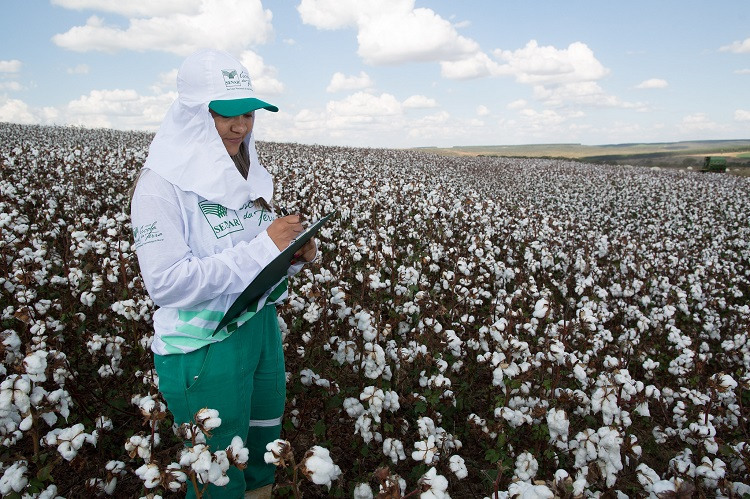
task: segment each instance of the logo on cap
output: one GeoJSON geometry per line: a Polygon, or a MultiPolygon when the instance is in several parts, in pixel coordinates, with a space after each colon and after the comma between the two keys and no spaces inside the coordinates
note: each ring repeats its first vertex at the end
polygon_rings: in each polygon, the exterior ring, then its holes
{"type": "Polygon", "coordinates": [[[224,69],[221,70],[225,85],[226,90],[242,88],[248,88],[252,90],[252,87],[249,75],[244,70],[238,73],[237,69],[224,69]]]}

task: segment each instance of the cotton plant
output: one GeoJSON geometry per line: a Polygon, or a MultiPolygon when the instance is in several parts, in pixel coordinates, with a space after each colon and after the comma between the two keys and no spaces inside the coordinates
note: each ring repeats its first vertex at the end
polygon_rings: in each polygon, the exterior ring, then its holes
{"type": "MultiPolygon", "coordinates": [[[[511,482],[512,471],[501,476],[496,494],[556,492],[590,495],[632,484],[634,494],[649,494],[634,471],[648,448],[679,449],[652,466],[669,493],[710,493],[707,483],[739,495],[747,478],[747,460],[741,436],[745,417],[741,396],[750,386],[748,279],[748,187],[743,178],[530,158],[444,158],[426,152],[309,147],[296,144],[258,143],[262,162],[274,176],[277,203],[315,217],[337,208],[338,213],[319,235],[321,260],[290,280],[290,300],[279,308],[288,369],[288,430],[308,434],[311,418],[324,420],[331,450],[343,444],[370,448],[359,469],[382,460],[399,470],[414,464],[439,470],[458,495],[468,487],[451,468],[460,451],[470,478],[483,458],[475,445],[495,446],[499,435],[512,462],[524,452],[534,453],[539,465],[534,483],[511,482]],[[548,446],[567,464],[582,460],[562,479],[555,460],[533,452],[527,442],[548,446]],[[441,451],[430,466],[410,458],[417,442],[441,451]],[[460,450],[439,447],[439,426],[466,442],[460,450]],[[419,433],[419,418],[430,416],[436,429],[432,443],[419,433]],[[324,384],[341,391],[339,396],[320,398],[324,384]],[[399,409],[390,411],[389,391],[397,393],[399,409]],[[373,386],[372,403],[359,397],[367,386],[373,386]],[[598,432],[601,425],[622,438],[618,441],[598,432]]],[[[130,429],[105,410],[86,414],[86,432],[126,442],[131,435],[140,437],[133,462],[123,447],[115,457],[86,442],[71,463],[60,457],[60,473],[75,469],[95,495],[112,486],[105,466],[110,460],[126,462],[131,477],[153,444],[149,437],[163,410],[123,380],[156,393],[155,377],[142,370],[154,335],[149,322],[153,309],[137,270],[127,207],[129,186],[148,152],[149,134],[2,125],[0,197],[0,239],[6,272],[1,277],[0,384],[14,380],[0,390],[0,444],[26,461],[28,478],[41,470],[26,450],[52,430],[74,427],[88,406],[99,407],[100,387],[140,415],[130,429]]],[[[163,433],[150,455],[151,462],[167,463],[168,435],[163,433]]],[[[134,481],[118,478],[114,494],[139,495],[126,487],[134,481]]],[[[384,488],[406,495],[407,482],[399,477],[384,488]]],[[[149,493],[168,493],[163,478],[149,493]]],[[[344,455],[337,464],[347,472],[352,458],[344,455]]],[[[142,476],[155,481],[157,473],[145,466],[142,476]]],[[[196,439],[204,433],[196,426],[185,433],[196,439]]]]}
{"type": "Polygon", "coordinates": [[[291,444],[287,440],[278,439],[266,445],[267,452],[263,455],[265,462],[291,471],[291,478],[288,484],[292,490],[294,497],[298,498],[302,496],[300,489],[300,475],[304,476],[315,485],[325,486],[329,491],[333,484],[342,474],[341,469],[333,461],[327,448],[316,445],[307,450],[301,461],[297,463],[291,444]]]}
{"type": "MultiPolygon", "coordinates": [[[[204,407],[195,414],[192,422],[182,424],[174,428],[176,435],[183,440],[186,444],[180,451],[176,461],[163,465],[152,458],[154,450],[159,445],[161,438],[158,432],[147,435],[132,435],[124,445],[131,458],[140,458],[145,462],[135,469],[136,476],[142,481],[145,488],[151,490],[161,489],[172,492],[184,491],[186,487],[192,487],[200,498],[208,484],[220,486],[228,484],[227,472],[231,466],[241,469],[246,468],[249,452],[240,436],[235,436],[227,448],[215,450],[208,447],[206,442],[212,431],[221,426],[221,419],[217,410],[204,407]]],[[[155,425],[164,418],[164,405],[150,396],[133,396],[133,403],[139,406],[145,422],[150,425],[155,425]]],[[[112,486],[112,474],[119,470],[119,463],[114,462],[109,481],[99,480],[91,484],[100,488],[112,486]]]]}
{"type": "Polygon", "coordinates": [[[417,422],[419,437],[422,438],[414,443],[414,450],[411,456],[414,461],[422,461],[428,465],[437,463],[443,455],[450,455],[452,451],[461,449],[463,444],[460,440],[456,438],[441,427],[437,426],[431,418],[427,417],[420,417],[417,422]]]}
{"type": "Polygon", "coordinates": [[[114,494],[119,479],[127,475],[124,462],[114,460],[107,462],[105,468],[106,474],[105,478],[92,478],[87,481],[86,485],[88,489],[98,494],[103,493],[110,496],[114,494]]]}

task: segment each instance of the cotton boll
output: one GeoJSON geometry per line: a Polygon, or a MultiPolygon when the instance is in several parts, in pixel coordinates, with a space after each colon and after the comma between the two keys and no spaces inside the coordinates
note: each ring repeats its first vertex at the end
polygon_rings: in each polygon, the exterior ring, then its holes
{"type": "MultiPolygon", "coordinates": [[[[293,457],[291,453],[291,445],[287,440],[278,439],[267,444],[266,447],[267,452],[264,455],[264,461],[269,464],[272,464],[276,466],[286,467],[288,461],[293,457]]],[[[233,444],[234,446],[234,439],[233,444]]]]}
{"type": "Polygon", "coordinates": [[[221,418],[219,418],[219,413],[216,409],[203,408],[196,413],[195,418],[196,424],[197,424],[206,430],[209,431],[218,427],[221,425],[221,418]]]}
{"type": "Polygon", "coordinates": [[[468,471],[465,464],[464,459],[460,456],[454,455],[449,458],[449,465],[450,469],[456,476],[460,480],[466,478],[468,475],[468,471]]]}
{"type": "Polygon", "coordinates": [[[427,465],[431,464],[437,460],[440,452],[436,445],[434,436],[430,435],[426,440],[418,441],[413,444],[415,449],[412,453],[412,458],[416,461],[424,461],[427,465]]]}
{"type": "Polygon", "coordinates": [[[516,458],[514,477],[521,481],[529,482],[535,477],[538,470],[538,462],[531,453],[523,452],[516,458]]]}
{"type": "Polygon", "coordinates": [[[450,497],[447,492],[448,482],[446,478],[438,474],[436,469],[432,467],[420,478],[419,483],[423,487],[423,492],[420,495],[420,499],[446,499],[450,497]],[[424,490],[425,486],[428,490],[424,490]]]}
{"type": "Polygon", "coordinates": [[[567,443],[570,423],[565,412],[563,410],[559,410],[552,408],[547,414],[547,423],[550,435],[550,442],[554,443],[559,440],[563,446],[566,441],[567,443]]]}
{"type": "Polygon", "coordinates": [[[726,473],[726,465],[720,458],[714,458],[712,461],[709,457],[705,456],[701,459],[701,464],[697,466],[695,471],[697,476],[702,477],[705,481],[707,487],[714,488],[718,486],[718,481],[724,477],[726,473]]]}
{"type": "Polygon", "coordinates": [[[238,436],[234,436],[229,447],[226,448],[226,452],[227,458],[231,464],[240,468],[247,464],[249,456],[249,449],[245,445],[242,438],[238,436]]]}
{"type": "Polygon", "coordinates": [[[534,312],[531,314],[535,317],[540,319],[545,318],[549,310],[549,302],[546,298],[542,298],[536,302],[534,308],[534,312]]]}
{"type": "Polygon", "coordinates": [[[144,486],[149,489],[157,487],[160,483],[160,472],[159,468],[156,464],[152,463],[146,463],[141,466],[135,470],[136,475],[144,482],[144,486]]]}
{"type": "Polygon", "coordinates": [[[341,474],[340,468],[334,464],[330,456],[329,450],[319,446],[314,446],[307,452],[302,464],[302,472],[314,483],[318,485],[325,485],[329,490],[332,484],[332,481],[337,479],[341,474]]]}
{"type": "Polygon", "coordinates": [[[37,382],[43,382],[46,380],[46,376],[45,372],[47,367],[47,352],[41,351],[36,351],[26,357],[23,362],[25,370],[28,375],[30,380],[37,382]]]}
{"type": "Polygon", "coordinates": [[[536,485],[523,481],[511,483],[508,489],[508,493],[509,497],[523,499],[551,499],[555,497],[554,492],[545,485],[536,485]]]}
{"type": "Polygon", "coordinates": [[[357,418],[365,412],[365,409],[358,399],[351,397],[349,397],[344,400],[343,405],[344,409],[351,418],[357,418]]]}
{"type": "Polygon", "coordinates": [[[4,496],[14,492],[19,493],[24,490],[28,483],[28,479],[26,475],[28,470],[26,461],[20,461],[15,463],[14,463],[4,470],[2,477],[0,477],[0,493],[4,496]]]}
{"type": "Polygon", "coordinates": [[[355,488],[353,494],[353,499],[373,499],[374,497],[373,492],[369,485],[365,483],[358,483],[355,488]]]}
{"type": "Polygon", "coordinates": [[[372,416],[368,413],[364,413],[359,416],[355,422],[354,433],[356,434],[360,434],[365,444],[369,444],[373,439],[375,435],[372,430],[372,424],[373,420],[372,416]]]}
{"type": "Polygon", "coordinates": [[[383,452],[385,456],[389,457],[394,464],[398,464],[398,460],[405,460],[406,456],[404,450],[403,443],[399,440],[391,438],[386,438],[383,443],[383,452]]]}

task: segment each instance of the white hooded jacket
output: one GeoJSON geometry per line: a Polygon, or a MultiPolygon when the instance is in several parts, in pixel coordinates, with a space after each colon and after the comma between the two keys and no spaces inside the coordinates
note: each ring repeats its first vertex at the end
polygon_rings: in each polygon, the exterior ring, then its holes
{"type": "MultiPolygon", "coordinates": [[[[186,83],[181,79],[189,62],[206,65],[200,57],[206,53],[199,53],[187,60],[178,74],[178,97],[169,110],[149,149],[149,155],[134,192],[131,207],[131,218],[135,248],[146,289],[158,308],[154,315],[155,338],[151,349],[157,354],[185,353],[226,338],[233,327],[226,328],[214,335],[214,329],[237,297],[262,269],[281,252],[265,231],[276,216],[253,202],[260,197],[270,202],[273,194],[272,177],[259,162],[252,133],[245,138],[250,164],[247,180],[242,177],[221,140],[207,104],[216,97],[209,92],[196,96],[184,91],[186,83]]],[[[286,299],[286,278],[261,298],[258,307],[286,299]]],[[[290,275],[300,270],[302,265],[290,267],[290,275]]],[[[246,312],[234,326],[250,318],[246,312]]],[[[220,53],[224,66],[230,56],[220,53]]]]}

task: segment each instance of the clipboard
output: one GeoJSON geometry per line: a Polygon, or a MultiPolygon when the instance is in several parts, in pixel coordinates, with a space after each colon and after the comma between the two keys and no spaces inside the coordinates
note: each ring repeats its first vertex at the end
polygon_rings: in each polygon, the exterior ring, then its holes
{"type": "Polygon", "coordinates": [[[254,301],[258,299],[273,286],[287,276],[287,272],[294,254],[318,232],[323,225],[336,212],[333,211],[324,216],[310,226],[289,244],[289,246],[264,268],[237,298],[226,313],[213,333],[215,334],[225,327],[246,310],[254,301]]]}

